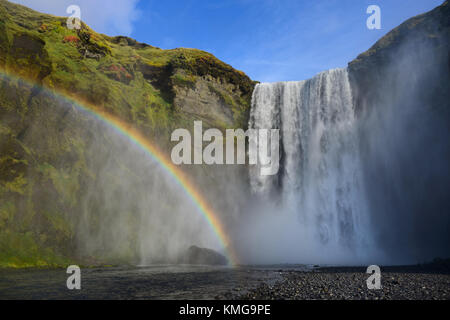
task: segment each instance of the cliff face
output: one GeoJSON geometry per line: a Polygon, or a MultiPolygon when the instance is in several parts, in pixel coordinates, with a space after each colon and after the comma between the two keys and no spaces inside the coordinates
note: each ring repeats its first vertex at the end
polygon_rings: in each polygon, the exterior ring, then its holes
{"type": "MultiPolygon", "coordinates": [[[[114,202],[117,194],[139,192],[136,185],[122,190],[123,178],[131,175],[142,182],[143,170],[116,153],[124,148],[112,140],[104,129],[90,117],[72,106],[70,102],[52,95],[52,91],[87,102],[122,119],[169,152],[170,134],[176,127],[192,128],[193,120],[203,120],[204,127],[229,128],[246,126],[254,83],[245,75],[206,52],[193,49],[162,50],[126,37],[109,37],[95,32],[83,23],[81,30],[69,30],[66,26],[66,19],[38,13],[22,6],[0,0],[0,70],[6,73],[0,73],[0,266],[28,266],[60,264],[75,257],[99,257],[99,252],[107,252],[112,257],[135,258],[139,250],[136,229],[138,225],[137,210],[131,202],[139,200],[130,195],[129,205],[124,207],[114,202]],[[119,243],[100,237],[106,224],[101,217],[124,219],[130,233],[119,243]],[[95,246],[80,245],[81,219],[85,224],[82,230],[89,230],[85,238],[97,236],[95,246]]],[[[169,203],[163,210],[174,211],[169,203]]],[[[142,184],[140,192],[149,186],[142,184]]],[[[161,193],[165,183],[160,182],[161,193]]]]}
{"type": "Polygon", "coordinates": [[[396,67],[400,69],[411,68],[404,71],[413,74],[418,69],[425,69],[439,72],[433,76],[438,79],[436,90],[428,94],[433,95],[443,95],[438,99],[442,103],[448,93],[447,87],[450,64],[449,50],[450,28],[450,4],[446,0],[442,5],[427,13],[411,18],[385,35],[368,50],[349,63],[348,67],[355,95],[356,106],[359,112],[379,98],[380,84],[384,83],[385,88],[391,87],[398,79],[392,70],[396,67]]]}
{"type": "Polygon", "coordinates": [[[66,26],[66,18],[60,18],[38,13],[24,7],[1,0],[0,5],[0,67],[4,70],[39,83],[48,88],[53,88],[81,98],[96,105],[101,106],[131,122],[140,124],[150,131],[170,129],[176,124],[184,120],[201,119],[211,126],[220,127],[245,125],[253,86],[253,82],[243,73],[222,62],[209,53],[194,49],[184,49],[164,50],[141,43],[127,37],[109,37],[95,32],[83,23],[81,30],[69,30],[66,26]],[[193,98],[201,98],[199,108],[188,102],[193,98]]]}
{"type": "Polygon", "coordinates": [[[372,214],[379,242],[388,254],[397,255],[398,260],[419,258],[426,259],[449,255],[448,244],[450,240],[450,219],[448,213],[450,209],[450,139],[450,5],[446,0],[442,5],[429,12],[408,20],[390,32],[367,51],[360,55],[348,65],[356,111],[360,119],[360,138],[365,178],[367,182],[370,205],[375,210],[372,214]]]}

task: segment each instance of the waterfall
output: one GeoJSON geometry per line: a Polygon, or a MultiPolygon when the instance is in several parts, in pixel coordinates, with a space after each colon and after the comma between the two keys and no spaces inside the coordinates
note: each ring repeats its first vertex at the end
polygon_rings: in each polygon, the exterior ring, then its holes
{"type": "Polygon", "coordinates": [[[297,233],[303,233],[302,241],[307,241],[306,245],[333,250],[344,248],[352,255],[362,251],[368,240],[370,234],[358,144],[357,128],[350,84],[347,69],[335,69],[320,73],[310,80],[294,82],[262,83],[257,85],[253,94],[249,128],[260,129],[280,129],[280,170],[276,176],[261,176],[257,167],[250,168],[250,183],[253,192],[265,199],[269,198],[276,202],[278,219],[288,219],[284,216],[296,217],[289,220],[287,228],[297,233]]]}

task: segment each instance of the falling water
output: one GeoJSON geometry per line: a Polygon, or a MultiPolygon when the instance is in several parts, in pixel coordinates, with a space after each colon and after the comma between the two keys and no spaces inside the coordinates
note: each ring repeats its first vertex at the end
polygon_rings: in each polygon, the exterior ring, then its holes
{"type": "MultiPolygon", "coordinates": [[[[360,255],[369,240],[370,234],[366,204],[363,187],[360,160],[358,149],[356,124],[351,89],[346,69],[335,69],[321,73],[309,80],[296,82],[263,83],[256,86],[253,96],[249,127],[257,129],[270,128],[280,129],[280,148],[281,168],[276,176],[260,176],[257,168],[251,168],[250,181],[253,192],[265,198],[269,197],[276,202],[278,219],[284,220],[295,217],[289,220],[283,233],[295,232],[294,242],[303,242],[300,246],[313,246],[320,250],[328,248],[336,253],[336,248],[344,250],[350,254],[360,255]]],[[[289,253],[299,261],[303,261],[302,251],[298,244],[281,244],[295,247],[289,253]]],[[[333,259],[325,262],[338,261],[333,259]]]]}

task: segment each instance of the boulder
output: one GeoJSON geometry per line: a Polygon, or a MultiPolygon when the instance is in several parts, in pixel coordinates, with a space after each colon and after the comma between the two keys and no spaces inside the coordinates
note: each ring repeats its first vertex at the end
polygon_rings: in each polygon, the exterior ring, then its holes
{"type": "Polygon", "coordinates": [[[192,246],[187,250],[182,262],[188,264],[216,265],[227,265],[228,263],[226,257],[219,253],[211,249],[205,248],[201,248],[196,246],[192,246]]]}

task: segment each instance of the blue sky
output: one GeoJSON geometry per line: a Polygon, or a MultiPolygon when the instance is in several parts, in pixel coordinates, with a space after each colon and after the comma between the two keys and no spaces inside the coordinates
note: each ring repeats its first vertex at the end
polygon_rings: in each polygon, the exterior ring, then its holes
{"type": "Polygon", "coordinates": [[[441,4],[444,0],[258,0],[77,0],[13,0],[38,10],[59,15],[67,15],[65,9],[70,4],[78,4],[82,11],[82,19],[98,31],[111,35],[124,34],[146,43],[166,49],[181,47],[197,48],[211,52],[220,59],[245,72],[254,80],[265,81],[285,81],[306,79],[323,70],[345,66],[360,53],[366,50],[387,32],[408,18],[427,11],[441,4]],[[369,16],[366,12],[367,7],[373,4],[381,8],[381,30],[368,30],[365,22],[369,16]]]}

